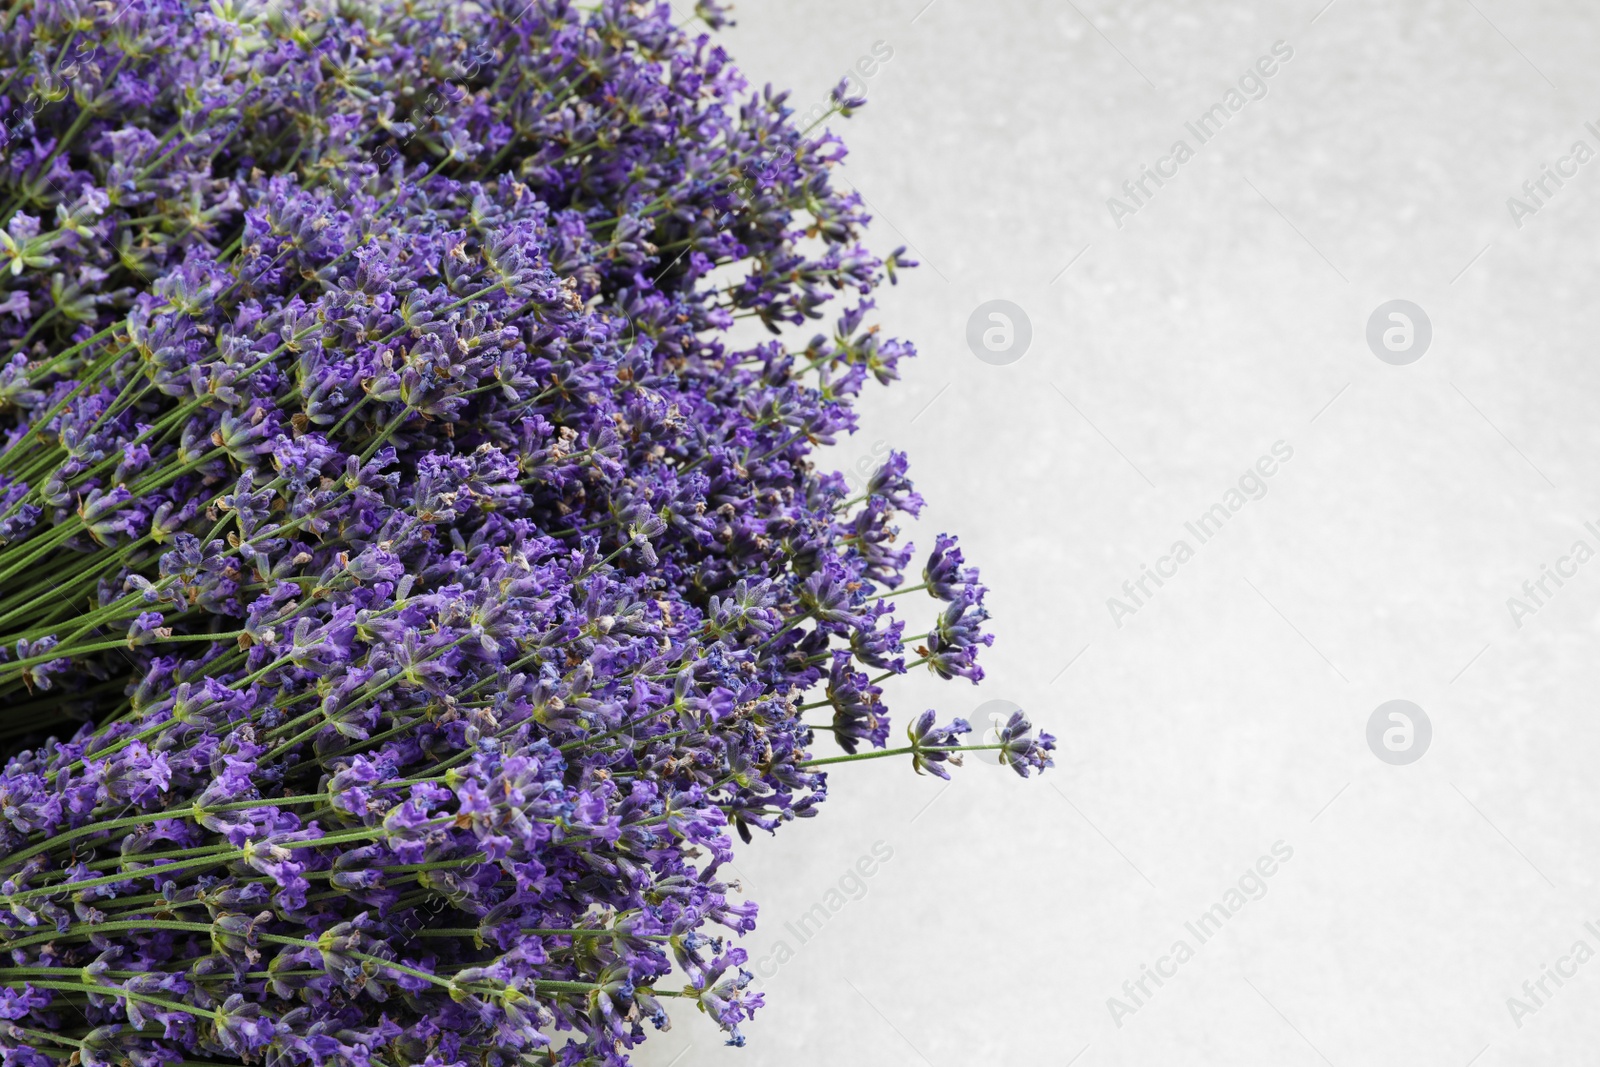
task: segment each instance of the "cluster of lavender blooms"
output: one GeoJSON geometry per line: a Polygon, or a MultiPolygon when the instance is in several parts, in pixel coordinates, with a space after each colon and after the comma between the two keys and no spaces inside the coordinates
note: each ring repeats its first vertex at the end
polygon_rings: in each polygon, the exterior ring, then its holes
{"type": "Polygon", "coordinates": [[[0,15],[0,736],[13,754],[0,777],[0,1064],[618,1065],[675,1001],[690,1001],[731,1036],[759,1004],[731,937],[754,928],[756,909],[720,874],[738,839],[817,812],[830,764],[895,754],[940,777],[970,748],[989,748],[1021,775],[1049,766],[1053,739],[1017,716],[987,744],[963,744],[967,723],[917,715],[893,749],[881,683],[915,669],[978,681],[985,589],[952,538],[940,535],[917,580],[896,523],[922,506],[895,453],[856,497],[810,455],[855,427],[851,404],[869,379],[887,383],[911,349],[868,324],[874,287],[911,262],[865,249],[861,201],[829,183],[844,148],[830,132],[795,128],[782,94],[750,92],[719,48],[674,26],[668,5],[557,0],[295,0],[19,0],[0,15]],[[772,339],[742,346],[730,340],[740,319],[760,319],[772,339]],[[838,298],[829,334],[788,341],[838,298]],[[813,755],[820,734],[846,754],[813,755]]]}

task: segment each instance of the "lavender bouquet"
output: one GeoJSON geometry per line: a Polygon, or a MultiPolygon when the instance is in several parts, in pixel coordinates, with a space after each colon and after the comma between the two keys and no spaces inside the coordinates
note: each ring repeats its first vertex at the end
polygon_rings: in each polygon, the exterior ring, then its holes
{"type": "Polygon", "coordinates": [[[752,929],[757,910],[718,874],[739,840],[817,812],[831,763],[898,755],[941,777],[966,749],[985,749],[1022,774],[1049,766],[1053,740],[1020,717],[967,745],[968,723],[918,715],[894,748],[880,683],[914,669],[977,681],[985,589],[951,537],[939,537],[916,580],[895,523],[922,505],[895,453],[857,495],[809,456],[855,426],[851,404],[870,378],[886,384],[912,350],[869,325],[874,287],[912,262],[864,248],[862,203],[828,181],[844,148],[824,129],[795,127],[783,93],[751,93],[717,46],[674,27],[667,5],[556,0],[210,0],[15,0],[0,17],[0,733],[10,757],[0,778],[0,1065],[123,1064],[619,1064],[675,1001],[700,1008],[731,1036],[759,1003],[729,937],[752,929]],[[730,330],[754,317],[771,331],[765,344],[735,345],[730,330]],[[830,332],[789,339],[838,298],[830,332]],[[825,734],[843,754],[813,753],[825,734]]]}

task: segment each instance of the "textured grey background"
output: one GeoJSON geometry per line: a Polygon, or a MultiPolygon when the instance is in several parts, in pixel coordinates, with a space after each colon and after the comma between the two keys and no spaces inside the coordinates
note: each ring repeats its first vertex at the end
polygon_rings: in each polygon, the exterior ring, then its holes
{"type": "Polygon", "coordinates": [[[1211,0],[824,0],[744,0],[722,42],[754,82],[788,86],[807,108],[880,40],[894,53],[868,83],[869,107],[838,128],[853,150],[843,175],[875,208],[879,246],[910,243],[926,264],[882,300],[886,328],[922,349],[896,387],[868,392],[859,435],[835,451],[842,468],[883,442],[907,451],[928,506],[915,539],[952,529],[985,572],[999,637],[980,688],[910,678],[888,689],[894,709],[968,715],[985,699],[1015,700],[1062,740],[1056,771],[1037,781],[971,765],[947,788],[892,760],[841,769],[822,817],[743,850],[738,869],[765,918],[746,945],[758,961],[789,944],[743,1050],[721,1048],[714,1026],[689,1011],[638,1056],[644,1065],[1274,1064],[1541,1065],[1592,1062],[1600,1035],[1600,961],[1589,961],[1517,1026],[1506,1002],[1600,925],[1600,730],[1595,717],[1600,560],[1592,561],[1519,629],[1505,602],[1600,520],[1596,268],[1600,161],[1592,161],[1519,229],[1505,202],[1600,121],[1600,11],[1570,0],[1211,0]],[[1277,440],[1295,456],[1138,614],[1116,627],[1105,601],[1156,559],[1277,440]],[[1433,321],[1433,346],[1410,367],[1380,363],[1364,342],[1368,315],[1395,297],[1417,302],[1433,321]],[[980,363],[964,342],[968,314],[990,298],[1014,301],[1032,320],[1032,348],[1010,367],[980,363]],[[1368,716],[1391,698],[1415,700],[1432,718],[1432,747],[1410,767],[1380,763],[1364,740],[1368,716]],[[1295,53],[1215,139],[1201,147],[1184,129],[1280,39],[1295,53]],[[1281,840],[1294,854],[1207,945],[1184,929],[1281,840]],[[1182,136],[1197,155],[1119,230],[1105,201],[1182,136]],[[785,927],[819,902],[878,840],[894,855],[804,944],[785,927]],[[1118,1026],[1106,1003],[1182,937],[1198,952],[1118,1026]]]}

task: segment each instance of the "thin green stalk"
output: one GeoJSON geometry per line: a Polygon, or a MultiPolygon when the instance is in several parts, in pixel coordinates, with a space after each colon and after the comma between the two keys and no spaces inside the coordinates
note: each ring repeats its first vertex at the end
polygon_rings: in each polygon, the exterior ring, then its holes
{"type": "Polygon", "coordinates": [[[955,753],[1001,749],[1007,746],[1001,744],[970,746],[909,746],[893,749],[874,750],[866,752],[803,761],[794,764],[798,769],[839,763],[853,762],[919,753],[955,753]]]}

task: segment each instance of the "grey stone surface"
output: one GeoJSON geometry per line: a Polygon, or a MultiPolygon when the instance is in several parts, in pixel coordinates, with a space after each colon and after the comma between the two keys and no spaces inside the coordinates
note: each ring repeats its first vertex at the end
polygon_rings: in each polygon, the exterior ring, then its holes
{"type": "Polygon", "coordinates": [[[1576,941],[1600,952],[1600,755],[1600,560],[1576,560],[1575,541],[1600,550],[1600,364],[1595,358],[1600,161],[1562,163],[1577,140],[1600,152],[1600,85],[1593,64],[1600,9],[1572,0],[1260,0],[811,0],[745,0],[723,42],[754,82],[788,86],[807,107],[881,41],[894,51],[867,82],[868,108],[838,127],[853,151],[841,173],[875,209],[882,249],[908,242],[926,263],[883,299],[883,321],[923,351],[894,389],[868,392],[859,435],[835,450],[842,468],[883,442],[909,452],[928,506],[915,539],[953,530],[986,574],[999,637],[979,688],[911,678],[888,690],[895,709],[969,715],[987,700],[1013,700],[1062,739],[1056,772],[1026,783],[991,765],[971,765],[948,787],[888,761],[839,770],[822,816],[743,850],[738,867],[765,920],[747,940],[769,998],[738,1050],[690,1011],[638,1056],[645,1065],[1255,1064],[1547,1065],[1591,1062],[1600,1033],[1600,962],[1569,959],[1576,941]],[[1029,351],[1009,366],[980,361],[966,341],[969,316],[991,299],[1017,304],[1032,323],[1029,351]],[[1368,317],[1391,300],[1414,302],[1432,322],[1429,349],[1408,366],[1381,361],[1367,344],[1368,317]],[[1373,709],[1399,698],[1425,709],[1433,733],[1421,760],[1390,766],[1367,747],[1373,709]],[[1281,42],[1293,52],[1225,124],[1203,143],[1188,129],[1281,42]],[[1548,165],[1577,173],[1535,204],[1521,189],[1548,165]],[[1156,165],[1177,173],[1135,205],[1122,187],[1156,165]],[[1241,505],[1204,544],[1184,525],[1237,499],[1241,505]],[[1174,572],[1136,604],[1122,590],[1148,567],[1174,572]],[[1530,597],[1547,566],[1574,574],[1530,597]],[[1132,998],[1145,965],[1171,973],[1132,998]],[[1193,557],[1161,562],[1184,539],[1193,557]],[[1193,155],[1163,164],[1181,138],[1193,155]],[[821,928],[797,925],[819,903],[821,928]]]}

